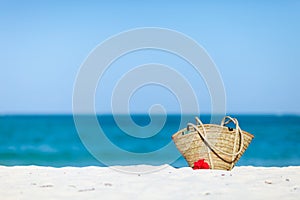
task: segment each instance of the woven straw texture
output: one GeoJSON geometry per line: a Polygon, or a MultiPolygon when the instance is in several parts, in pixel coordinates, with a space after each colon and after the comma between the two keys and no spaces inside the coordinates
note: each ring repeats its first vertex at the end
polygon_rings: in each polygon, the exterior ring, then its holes
{"type": "Polygon", "coordinates": [[[200,159],[204,159],[209,165],[211,169],[227,170],[231,170],[243,154],[247,148],[253,138],[253,134],[240,130],[237,119],[226,116],[222,121],[221,125],[211,124],[204,124],[197,118],[197,125],[189,124],[188,127],[179,131],[172,136],[172,138],[176,146],[188,163],[190,167],[194,167],[194,162],[196,162],[200,159]],[[234,129],[224,126],[229,123],[233,121],[236,126],[234,129]],[[225,123],[225,118],[230,119],[225,123]]]}

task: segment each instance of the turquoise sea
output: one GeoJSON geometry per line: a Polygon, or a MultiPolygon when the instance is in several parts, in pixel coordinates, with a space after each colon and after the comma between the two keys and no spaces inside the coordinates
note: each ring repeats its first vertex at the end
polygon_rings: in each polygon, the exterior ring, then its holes
{"type": "MultiPolygon", "coordinates": [[[[0,165],[10,166],[19,165],[35,165],[61,167],[64,166],[88,166],[92,165],[103,166],[107,165],[93,157],[85,147],[80,138],[76,129],[72,115],[2,115],[0,118],[0,165]]],[[[270,166],[281,166],[300,165],[300,116],[292,115],[231,115],[239,120],[241,128],[246,131],[252,133],[255,137],[242,157],[236,165],[270,166]]],[[[136,138],[129,135],[119,128],[112,115],[99,115],[98,120],[101,127],[110,141],[124,151],[139,154],[145,154],[162,149],[163,147],[172,142],[171,137],[178,129],[181,115],[172,115],[168,116],[164,127],[154,136],[147,138],[136,138]]],[[[114,164],[118,165],[143,164],[144,161],[137,162],[130,160],[117,152],[111,152],[100,144],[95,144],[94,148],[100,154],[104,154],[112,160],[114,164]]],[[[174,149],[164,153],[160,157],[150,158],[144,164],[170,164],[175,167],[182,167],[188,165],[181,156],[173,162],[168,163],[168,158],[175,154],[179,153],[174,149]]],[[[132,118],[135,123],[145,127],[148,124],[150,119],[148,115],[133,115],[132,118]]],[[[200,117],[204,123],[208,123],[211,116],[205,115],[200,117]]],[[[86,130],[94,131],[93,126],[86,130]]]]}

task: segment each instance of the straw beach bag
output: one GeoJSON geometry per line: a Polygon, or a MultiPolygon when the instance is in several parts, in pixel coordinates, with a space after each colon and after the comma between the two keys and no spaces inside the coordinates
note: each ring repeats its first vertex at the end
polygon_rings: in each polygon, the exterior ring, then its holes
{"type": "Polygon", "coordinates": [[[181,130],[174,134],[172,138],[176,146],[188,163],[190,167],[194,167],[194,163],[201,159],[202,159],[209,164],[209,168],[212,169],[231,170],[247,148],[249,144],[253,138],[253,135],[244,131],[242,131],[236,118],[232,118],[226,115],[222,120],[221,125],[211,124],[203,124],[196,116],[196,125],[188,122],[187,128],[181,130]],[[235,123],[235,128],[224,126],[230,123],[235,123]]]}

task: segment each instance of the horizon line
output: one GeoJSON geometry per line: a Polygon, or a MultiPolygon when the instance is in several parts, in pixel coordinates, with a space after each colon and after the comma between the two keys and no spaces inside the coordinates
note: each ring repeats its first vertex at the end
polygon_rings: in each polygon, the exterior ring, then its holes
{"type": "MultiPolygon", "coordinates": [[[[225,115],[222,113],[207,113],[209,112],[201,113],[180,113],[176,112],[162,113],[155,113],[151,114],[146,112],[134,112],[127,114],[129,113],[119,113],[103,112],[95,113],[97,116],[102,115],[194,115],[198,116],[205,115],[225,115]]],[[[71,113],[67,112],[65,113],[59,112],[55,113],[53,112],[49,113],[45,112],[38,112],[40,113],[35,112],[29,113],[31,112],[18,112],[20,113],[14,112],[10,112],[12,113],[0,113],[0,116],[44,116],[71,115],[94,115],[94,113],[71,113]]],[[[300,113],[283,112],[281,113],[261,112],[228,112],[224,114],[227,115],[263,115],[268,116],[266,115],[281,116],[300,116],[300,113]]]]}

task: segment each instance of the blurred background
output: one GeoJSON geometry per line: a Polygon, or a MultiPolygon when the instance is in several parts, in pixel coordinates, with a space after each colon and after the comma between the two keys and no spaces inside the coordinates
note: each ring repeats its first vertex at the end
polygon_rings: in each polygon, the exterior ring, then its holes
{"type": "MultiPolygon", "coordinates": [[[[108,38],[121,32],[142,27],[158,27],[170,29],[180,32],[193,39],[206,50],[216,65],[223,81],[226,94],[226,113],[239,118],[242,129],[254,134],[255,138],[238,165],[276,166],[300,165],[300,97],[298,80],[300,79],[300,23],[300,2],[295,0],[279,1],[249,1],[245,2],[231,1],[185,1],[153,1],[149,2],[133,1],[9,1],[2,0],[0,4],[0,126],[0,165],[26,165],[30,164],[58,166],[69,166],[104,165],[90,155],[78,136],[72,115],[72,98],[74,82],[81,65],[95,47],[108,38]]],[[[167,52],[148,50],[133,53],[123,57],[113,64],[105,75],[104,91],[96,91],[95,104],[99,122],[108,133],[111,140],[125,150],[136,152],[149,152],[160,148],[171,141],[171,135],[178,130],[179,119],[182,114],[189,115],[192,121],[194,115],[200,115],[204,122],[208,123],[211,110],[211,99],[205,83],[201,76],[193,73],[191,65],[180,58],[167,52]],[[145,63],[159,63],[166,64],[186,77],[189,81],[197,96],[200,113],[193,113],[193,106],[181,112],[176,98],[165,89],[154,85],[139,89],[127,102],[136,123],[142,125],[149,124],[148,108],[155,104],[163,104],[169,117],[164,127],[156,136],[145,141],[131,138],[118,128],[111,114],[110,99],[109,95],[116,81],[122,76],[120,69],[126,71],[145,63]]],[[[177,167],[187,166],[182,157],[170,164],[177,167]]],[[[131,161],[121,160],[115,154],[113,159],[119,160],[119,164],[130,164],[131,161]]],[[[149,161],[150,164],[163,164],[164,156],[158,161],[149,161]]]]}

